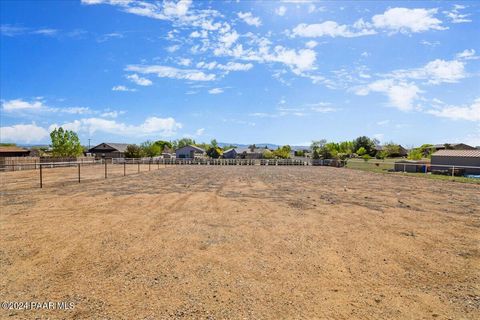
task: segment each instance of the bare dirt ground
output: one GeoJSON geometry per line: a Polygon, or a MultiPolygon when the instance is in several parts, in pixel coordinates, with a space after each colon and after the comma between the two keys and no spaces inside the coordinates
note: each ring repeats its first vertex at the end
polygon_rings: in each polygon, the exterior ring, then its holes
{"type": "Polygon", "coordinates": [[[147,319],[193,318],[222,319],[479,319],[480,312],[480,186],[397,175],[387,175],[329,167],[249,167],[179,166],[123,177],[93,181],[80,185],[73,183],[40,189],[13,190],[2,181],[0,228],[0,296],[2,301],[72,301],[76,308],[66,311],[53,310],[27,311],[0,310],[0,318],[147,319]]]}

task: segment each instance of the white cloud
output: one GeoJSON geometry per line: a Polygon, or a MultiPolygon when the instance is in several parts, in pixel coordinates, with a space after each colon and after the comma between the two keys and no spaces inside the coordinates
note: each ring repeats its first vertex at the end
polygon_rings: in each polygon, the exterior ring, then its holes
{"type": "Polygon", "coordinates": [[[59,125],[57,124],[52,124],[49,128],[50,131],[60,126],[64,128],[78,132],[85,132],[91,135],[97,132],[102,132],[117,135],[128,135],[137,137],[141,137],[157,135],[164,136],[171,136],[175,134],[178,129],[182,128],[182,124],[177,122],[174,118],[147,117],[141,125],[130,125],[112,120],[100,118],[85,118],[71,122],[59,125]]]}
{"type": "Polygon", "coordinates": [[[150,86],[153,84],[152,81],[146,78],[143,78],[141,77],[137,74],[130,74],[132,75],[127,75],[126,78],[140,86],[150,86]]]}
{"type": "Polygon", "coordinates": [[[97,42],[101,42],[99,43],[105,42],[111,39],[119,39],[123,38],[123,34],[116,32],[112,32],[114,33],[108,33],[101,36],[97,38],[97,42]]]}
{"type": "Polygon", "coordinates": [[[48,36],[55,36],[58,32],[59,31],[55,29],[43,28],[45,29],[41,29],[35,30],[30,33],[35,34],[36,34],[48,36]]]}
{"type": "Polygon", "coordinates": [[[125,111],[107,111],[99,115],[102,117],[115,118],[116,118],[120,115],[125,113],[125,111]]]}
{"type": "Polygon", "coordinates": [[[136,91],[136,89],[132,89],[122,85],[120,85],[112,87],[112,91],[119,91],[128,92],[132,92],[136,91]]]}
{"type": "Polygon", "coordinates": [[[36,100],[31,102],[25,101],[22,99],[13,99],[15,100],[11,100],[3,102],[2,101],[3,109],[3,110],[8,112],[11,111],[32,110],[39,110],[43,108],[45,108],[42,101],[36,100]]]}
{"type": "Polygon", "coordinates": [[[205,130],[205,128],[200,128],[196,130],[195,135],[198,136],[202,136],[204,134],[205,130]]]}
{"type": "Polygon", "coordinates": [[[218,94],[223,93],[223,89],[221,88],[212,88],[214,89],[210,89],[208,92],[211,94],[218,94]]]}
{"type": "Polygon", "coordinates": [[[402,111],[409,111],[415,108],[414,103],[419,97],[418,95],[421,91],[415,84],[411,83],[401,82],[397,82],[392,79],[386,79],[384,80],[380,80],[373,82],[366,86],[360,87],[355,91],[356,94],[362,96],[367,95],[371,92],[378,92],[383,93],[388,96],[391,106],[395,107],[402,111]]]}
{"type": "Polygon", "coordinates": [[[473,49],[467,49],[457,54],[456,57],[458,59],[470,60],[479,59],[480,57],[479,57],[475,55],[476,51],[473,49]]]}
{"type": "Polygon", "coordinates": [[[185,58],[181,58],[178,63],[180,65],[185,66],[189,66],[191,63],[192,62],[191,59],[185,58]]]}
{"type": "Polygon", "coordinates": [[[279,7],[275,9],[275,13],[280,16],[284,16],[287,11],[287,8],[286,7],[282,5],[282,6],[279,7]]]}
{"type": "Polygon", "coordinates": [[[166,1],[164,4],[164,13],[168,16],[182,16],[186,15],[189,8],[192,2],[191,0],[181,0],[176,3],[172,1],[166,1]]]}
{"type": "Polygon", "coordinates": [[[37,35],[50,36],[50,37],[54,36],[58,34],[58,30],[57,29],[47,28],[35,29],[18,26],[7,24],[2,24],[0,27],[0,34],[5,35],[3,36],[13,37],[23,35],[37,35]]]}
{"type": "Polygon", "coordinates": [[[450,83],[454,83],[466,77],[466,75],[464,62],[456,60],[447,61],[439,59],[437,59],[427,63],[425,66],[416,69],[398,70],[392,72],[392,77],[403,79],[407,78],[414,79],[424,79],[429,81],[427,82],[431,84],[450,83]]]}
{"type": "Polygon", "coordinates": [[[464,14],[460,13],[460,10],[462,10],[466,8],[466,6],[455,4],[453,9],[450,11],[443,11],[444,14],[449,18],[452,23],[465,23],[472,22],[472,20],[468,18],[471,14],[464,14]]]}
{"type": "Polygon", "coordinates": [[[2,143],[3,142],[28,143],[41,141],[49,136],[49,131],[43,128],[38,126],[33,122],[30,124],[18,124],[4,127],[0,127],[0,135],[2,143]]]}
{"type": "Polygon", "coordinates": [[[318,42],[314,41],[315,40],[311,40],[307,42],[305,43],[307,44],[305,44],[307,48],[313,49],[314,48],[318,45],[318,42]]]}
{"type": "Polygon", "coordinates": [[[215,80],[216,77],[215,74],[206,74],[203,72],[198,70],[184,69],[180,69],[168,66],[156,65],[129,65],[124,69],[127,71],[137,72],[143,74],[154,74],[161,78],[165,78],[182,79],[194,81],[210,81],[215,80]]]}
{"type": "Polygon", "coordinates": [[[216,69],[228,72],[233,71],[247,71],[253,68],[253,64],[249,63],[244,64],[246,63],[233,62],[231,61],[226,64],[220,64],[214,61],[206,63],[202,61],[196,64],[197,68],[212,70],[216,69]]]}
{"type": "Polygon", "coordinates": [[[446,106],[426,111],[428,113],[440,117],[442,117],[454,120],[480,121],[480,98],[477,98],[471,105],[467,106],[446,106]]]}
{"type": "Polygon", "coordinates": [[[252,13],[251,12],[247,12],[243,13],[244,12],[240,12],[236,15],[246,23],[249,25],[252,25],[258,27],[261,25],[261,21],[259,17],[254,17],[252,13]]]}
{"type": "MultiPolygon", "coordinates": [[[[61,112],[63,112],[71,114],[90,114],[94,112],[89,108],[87,107],[65,107],[67,108],[62,108],[58,109],[61,112]]],[[[54,108],[56,109],[58,108],[54,108]]]]}
{"type": "Polygon", "coordinates": [[[372,17],[372,23],[376,28],[389,30],[393,32],[401,32],[403,33],[412,32],[416,33],[431,30],[444,30],[448,28],[442,26],[442,21],[434,17],[438,10],[436,9],[428,9],[418,8],[414,9],[404,8],[390,8],[383,13],[372,17]]]}
{"type": "Polygon", "coordinates": [[[167,46],[166,50],[171,53],[173,53],[181,48],[180,47],[179,45],[173,45],[168,47],[167,46]]]}
{"type": "Polygon", "coordinates": [[[226,33],[221,36],[220,36],[218,40],[223,44],[225,48],[229,48],[237,41],[239,37],[238,33],[234,30],[231,32],[226,33]]]}
{"type": "Polygon", "coordinates": [[[287,49],[281,46],[276,46],[274,50],[276,54],[265,56],[266,60],[270,61],[274,61],[281,62],[288,65],[292,67],[295,72],[301,72],[313,69],[316,58],[316,52],[310,49],[302,49],[297,52],[293,49],[287,49]]]}
{"type": "Polygon", "coordinates": [[[321,37],[328,36],[333,38],[336,37],[345,37],[349,38],[375,34],[376,32],[375,30],[367,28],[367,27],[358,25],[360,30],[353,30],[346,25],[340,25],[334,21],[326,21],[321,23],[315,24],[308,24],[302,23],[296,26],[292,31],[292,36],[309,37],[321,37]]]}

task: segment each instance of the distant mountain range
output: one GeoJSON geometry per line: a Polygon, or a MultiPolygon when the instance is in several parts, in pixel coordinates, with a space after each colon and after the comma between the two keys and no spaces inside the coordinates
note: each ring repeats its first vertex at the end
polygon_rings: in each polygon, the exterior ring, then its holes
{"type": "MultiPolygon", "coordinates": [[[[264,148],[266,147],[271,150],[274,150],[282,146],[278,145],[269,143],[254,143],[254,145],[258,148],[264,148]]],[[[246,148],[253,144],[249,144],[228,143],[227,143],[220,142],[217,144],[221,147],[233,145],[242,148],[246,148]]],[[[291,146],[292,150],[299,150],[308,149],[311,147],[307,146],[291,146]]]]}

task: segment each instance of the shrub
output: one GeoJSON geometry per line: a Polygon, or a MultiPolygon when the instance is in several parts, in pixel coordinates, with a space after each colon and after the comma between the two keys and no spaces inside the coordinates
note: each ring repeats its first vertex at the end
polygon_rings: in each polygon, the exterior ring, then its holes
{"type": "Polygon", "coordinates": [[[365,162],[371,159],[371,156],[367,154],[363,155],[362,157],[365,162]]]}
{"type": "Polygon", "coordinates": [[[216,159],[220,157],[223,153],[223,150],[221,148],[217,147],[209,147],[211,148],[207,149],[206,153],[208,157],[216,159]]]}
{"type": "Polygon", "coordinates": [[[263,158],[266,159],[273,159],[274,157],[274,153],[272,151],[268,150],[266,150],[263,154],[263,158]]]}
{"type": "Polygon", "coordinates": [[[362,156],[366,155],[367,152],[365,148],[364,147],[360,147],[357,151],[356,153],[360,156],[362,156]]]}
{"type": "Polygon", "coordinates": [[[419,149],[421,148],[415,148],[417,149],[412,149],[408,154],[408,159],[413,160],[421,160],[423,156],[423,152],[419,149]]]}

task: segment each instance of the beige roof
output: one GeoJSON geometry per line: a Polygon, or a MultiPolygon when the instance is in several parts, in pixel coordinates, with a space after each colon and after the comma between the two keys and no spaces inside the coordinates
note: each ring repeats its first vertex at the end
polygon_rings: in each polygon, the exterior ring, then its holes
{"type": "Polygon", "coordinates": [[[440,156],[459,157],[479,157],[480,159],[480,150],[476,149],[478,150],[440,150],[434,153],[432,156],[440,156]]]}
{"type": "Polygon", "coordinates": [[[28,150],[15,146],[0,146],[0,152],[25,152],[25,153],[29,152],[28,150]]]}

